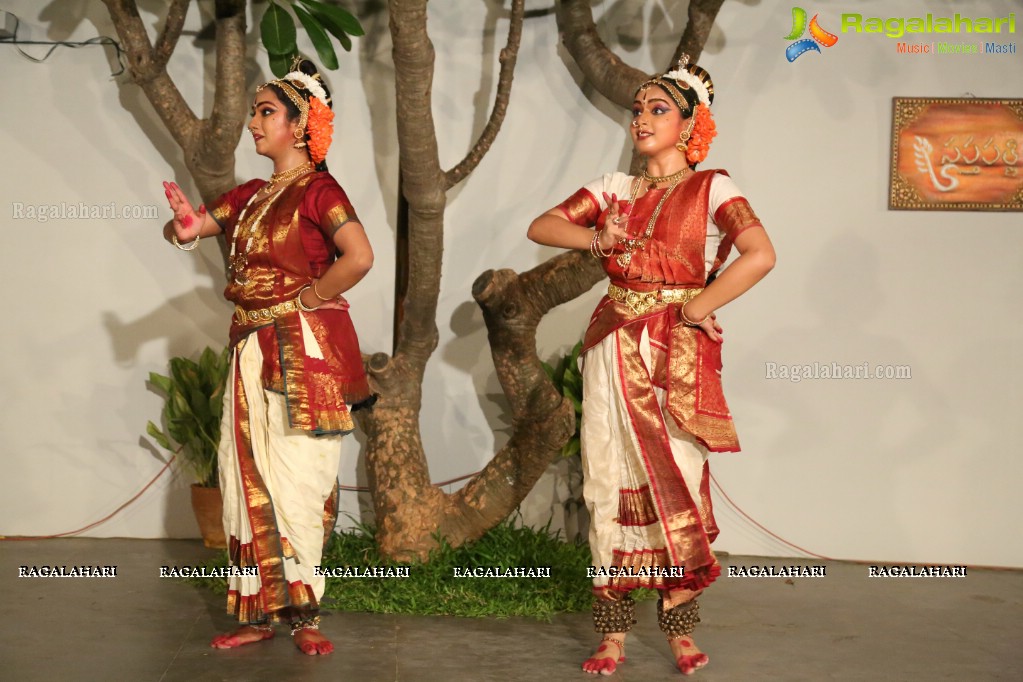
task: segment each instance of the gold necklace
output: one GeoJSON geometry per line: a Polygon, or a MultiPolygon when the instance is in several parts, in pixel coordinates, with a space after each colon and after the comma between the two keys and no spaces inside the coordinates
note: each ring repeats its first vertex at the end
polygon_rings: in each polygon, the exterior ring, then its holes
{"type": "Polygon", "coordinates": [[[642,173],[642,181],[649,183],[648,189],[656,189],[658,184],[663,182],[676,183],[682,179],[690,171],[690,167],[683,167],[681,170],[670,175],[662,176],[651,176],[645,169],[642,173]]]}
{"type": "Polygon", "coordinates": [[[248,285],[249,279],[242,274],[249,265],[247,255],[251,249],[257,228],[273,203],[283,192],[283,188],[265,200],[258,214],[246,226],[244,222],[247,212],[254,202],[258,192],[253,194],[241,212],[236,223],[239,234],[232,242],[231,249],[228,259],[228,270],[227,274],[229,281],[239,285],[248,285]],[[244,251],[238,253],[238,243],[244,239],[245,241],[244,251]],[[240,233],[244,225],[245,234],[240,233]]]}
{"type": "MultiPolygon", "coordinates": [[[[618,265],[624,268],[630,263],[634,250],[643,250],[647,242],[653,233],[657,219],[668,198],[680,183],[688,168],[674,175],[679,176],[668,188],[657,204],[652,214],[643,237],[634,239],[624,239],[619,242],[626,249],[617,258],[618,265]]],[[[644,180],[649,176],[644,172],[644,180]]]]}
{"type": "Polygon", "coordinates": [[[314,165],[309,161],[287,170],[277,173],[273,173],[268,181],[266,188],[267,193],[274,193],[277,183],[286,183],[312,169],[314,165]]]}

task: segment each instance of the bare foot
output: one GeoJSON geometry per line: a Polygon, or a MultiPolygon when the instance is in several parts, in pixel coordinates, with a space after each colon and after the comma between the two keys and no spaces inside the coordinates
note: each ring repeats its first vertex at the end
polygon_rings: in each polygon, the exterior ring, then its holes
{"type": "Polygon", "coordinates": [[[594,674],[609,675],[614,673],[618,663],[625,662],[624,649],[625,633],[606,633],[602,639],[596,652],[582,664],[582,669],[588,673],[594,674]]]}
{"type": "Polygon", "coordinates": [[[211,647],[221,649],[235,648],[241,646],[273,638],[274,634],[273,630],[263,630],[250,626],[242,626],[233,632],[219,635],[213,638],[211,642],[211,647]]]}
{"type": "Polygon", "coordinates": [[[673,655],[677,662],[679,669],[683,675],[691,675],[697,670],[707,665],[710,662],[708,656],[700,651],[691,637],[687,636],[669,640],[673,655]]]}
{"type": "Polygon", "coordinates": [[[319,630],[310,628],[304,628],[295,632],[293,636],[295,644],[303,653],[311,656],[318,655],[325,655],[331,653],[334,649],[333,645],[319,630]]]}

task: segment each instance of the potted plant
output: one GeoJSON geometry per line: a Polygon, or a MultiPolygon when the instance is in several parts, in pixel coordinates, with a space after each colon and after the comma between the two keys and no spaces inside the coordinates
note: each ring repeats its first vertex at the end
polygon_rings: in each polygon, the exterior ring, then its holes
{"type": "Polygon", "coordinates": [[[561,457],[579,456],[581,449],[580,431],[582,412],[582,388],[583,380],[582,373],[579,367],[579,358],[582,348],[582,341],[578,341],[567,355],[561,357],[555,365],[551,365],[545,362],[541,362],[543,369],[559,392],[571,401],[576,414],[575,432],[562,448],[561,457]]]}
{"type": "Polygon", "coordinates": [[[230,368],[229,351],[226,347],[219,354],[207,346],[197,362],[185,357],[175,357],[170,360],[170,377],[150,372],[149,381],[166,396],[162,416],[166,431],[162,431],[152,421],[148,422],[146,432],[161,446],[181,457],[198,482],[191,486],[192,506],[206,546],[213,548],[226,548],[226,543],[222,523],[222,499],[218,484],[218,451],[224,391],[230,368]]]}

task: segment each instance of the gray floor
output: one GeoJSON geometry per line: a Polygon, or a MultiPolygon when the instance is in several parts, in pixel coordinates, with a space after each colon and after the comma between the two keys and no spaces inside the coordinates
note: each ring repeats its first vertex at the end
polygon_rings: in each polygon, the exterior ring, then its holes
{"type": "MultiPolygon", "coordinates": [[[[185,565],[211,556],[197,541],[67,539],[0,543],[0,584],[7,609],[0,640],[0,680],[353,680],[364,681],[503,680],[593,680],[578,668],[596,640],[587,614],[562,615],[549,624],[521,619],[497,620],[331,613],[324,617],[322,628],[338,648],[336,654],[320,658],[301,655],[282,632],[270,642],[229,651],[209,649],[211,635],[232,628],[219,596],[175,580],[157,578],[159,565],[185,565]],[[118,565],[118,577],[111,579],[18,578],[19,565],[118,565]]],[[[763,579],[722,577],[701,600],[703,623],[697,633],[700,645],[711,657],[710,665],[692,678],[706,682],[723,680],[1023,680],[1023,572],[969,570],[967,578],[868,579],[866,566],[831,562],[825,578],[763,579]]],[[[642,602],[628,648],[628,660],[612,678],[619,681],[680,679],[655,623],[655,603],[642,602]]],[[[730,565],[788,564],[798,562],[731,556],[730,565]]]]}

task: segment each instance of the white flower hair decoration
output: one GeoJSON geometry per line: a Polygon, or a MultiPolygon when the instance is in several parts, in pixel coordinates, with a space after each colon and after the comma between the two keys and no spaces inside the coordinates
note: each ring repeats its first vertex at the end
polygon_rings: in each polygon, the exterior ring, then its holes
{"type": "Polygon", "coordinates": [[[678,63],[676,69],[664,74],[663,78],[670,79],[685,83],[695,91],[701,104],[709,107],[711,102],[711,94],[703,80],[689,70],[687,67],[689,60],[689,54],[683,54],[678,63]]]}
{"type": "Polygon", "coordinates": [[[282,80],[292,81],[298,83],[326,106],[330,105],[325,91],[315,78],[299,71],[292,71],[285,75],[282,80]]]}

